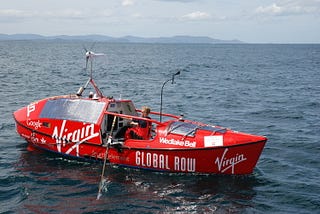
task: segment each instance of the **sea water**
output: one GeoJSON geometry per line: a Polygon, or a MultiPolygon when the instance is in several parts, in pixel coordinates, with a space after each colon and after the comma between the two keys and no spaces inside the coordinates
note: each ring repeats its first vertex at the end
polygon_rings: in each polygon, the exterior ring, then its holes
{"type": "Polygon", "coordinates": [[[92,47],[91,42],[41,41],[0,41],[0,62],[1,94],[0,109],[1,113],[0,136],[0,213],[160,213],[164,212],[203,213],[319,213],[320,209],[319,155],[320,151],[320,45],[306,44],[241,44],[237,45],[195,44],[153,44],[95,43],[92,51],[105,53],[107,55],[95,61],[93,76],[104,95],[133,100],[137,108],[147,105],[154,111],[159,111],[161,85],[180,69],[181,74],[175,77],[175,83],[167,82],[163,92],[163,112],[175,114],[183,114],[185,118],[204,122],[258,135],[265,135],[269,139],[255,169],[253,174],[245,176],[198,175],[171,174],[124,168],[107,165],[101,200],[96,200],[102,167],[102,163],[89,163],[70,160],[43,152],[27,150],[27,144],[16,132],[12,112],[34,101],[50,96],[65,94],[74,94],[87,81],[89,73],[85,71],[85,52],[83,47],[92,47]]]}

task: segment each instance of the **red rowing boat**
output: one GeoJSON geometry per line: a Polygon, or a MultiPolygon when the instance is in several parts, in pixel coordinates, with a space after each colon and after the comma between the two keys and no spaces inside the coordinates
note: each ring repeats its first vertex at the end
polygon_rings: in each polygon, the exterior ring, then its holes
{"type": "MultiPolygon", "coordinates": [[[[87,83],[75,95],[65,95],[46,98],[32,103],[14,112],[17,133],[28,142],[30,146],[62,155],[74,158],[86,159],[107,160],[112,164],[136,168],[158,171],[183,173],[226,174],[251,174],[267,141],[267,137],[238,132],[222,127],[184,119],[179,116],[157,112],[150,112],[150,118],[140,117],[141,111],[136,108],[131,100],[116,99],[104,96],[95,83],[92,77],[92,68],[91,74],[87,83]],[[144,139],[136,139],[122,136],[118,137],[117,133],[132,120],[141,120],[148,123],[149,133],[148,137],[144,139]],[[95,90],[95,97],[84,96],[83,92],[90,83],[95,90]]],[[[97,55],[92,52],[87,52],[87,62],[97,55]]]]}

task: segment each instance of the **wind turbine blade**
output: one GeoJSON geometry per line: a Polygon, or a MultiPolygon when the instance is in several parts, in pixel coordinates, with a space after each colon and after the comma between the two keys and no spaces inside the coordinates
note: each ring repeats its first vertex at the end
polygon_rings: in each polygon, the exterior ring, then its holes
{"type": "Polygon", "coordinates": [[[103,53],[95,53],[94,56],[105,56],[105,54],[103,53]]]}

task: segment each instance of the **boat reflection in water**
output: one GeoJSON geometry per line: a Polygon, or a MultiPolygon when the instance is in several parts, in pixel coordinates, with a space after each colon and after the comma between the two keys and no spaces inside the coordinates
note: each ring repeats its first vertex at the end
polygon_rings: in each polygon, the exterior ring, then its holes
{"type": "Polygon", "coordinates": [[[104,185],[104,191],[108,193],[98,201],[95,199],[97,183],[97,177],[100,173],[100,165],[93,162],[87,162],[65,159],[55,155],[36,151],[32,152],[23,151],[15,168],[21,173],[19,179],[12,182],[17,182],[12,186],[20,186],[21,189],[16,196],[18,201],[20,201],[17,205],[17,212],[23,211],[29,213],[46,213],[54,211],[59,213],[88,212],[104,211],[107,212],[114,212],[132,209],[133,206],[135,211],[149,212],[150,208],[170,212],[180,211],[185,212],[189,211],[192,212],[197,211],[201,213],[213,212],[217,210],[221,212],[233,210],[237,212],[245,211],[248,208],[252,207],[254,203],[252,200],[256,195],[255,187],[260,186],[262,181],[257,179],[256,172],[252,175],[246,176],[202,175],[198,176],[188,175],[187,176],[183,173],[160,173],[114,166],[109,168],[104,185]]]}

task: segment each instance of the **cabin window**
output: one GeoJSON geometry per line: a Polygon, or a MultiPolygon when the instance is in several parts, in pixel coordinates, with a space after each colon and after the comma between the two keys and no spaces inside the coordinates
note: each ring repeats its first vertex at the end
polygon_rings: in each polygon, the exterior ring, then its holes
{"type": "Polygon", "coordinates": [[[43,108],[39,118],[46,118],[66,120],[70,120],[83,122],[90,123],[97,123],[97,122],[105,107],[105,103],[95,102],[88,100],[74,99],[76,100],[62,98],[60,99],[48,100],[43,108]]]}
{"type": "Polygon", "coordinates": [[[182,135],[186,136],[190,136],[194,137],[197,130],[204,130],[214,132],[225,133],[226,131],[226,129],[224,128],[211,126],[209,125],[201,125],[190,123],[178,121],[171,123],[168,128],[168,134],[170,133],[182,135]]]}
{"type": "Polygon", "coordinates": [[[168,128],[168,134],[170,133],[182,135],[194,136],[195,132],[197,128],[197,125],[190,123],[189,123],[178,121],[171,123],[169,127],[168,128]]]}
{"type": "Polygon", "coordinates": [[[206,125],[207,126],[202,126],[200,129],[213,132],[218,132],[223,134],[224,133],[227,131],[226,128],[220,127],[218,127],[206,125]]]}

